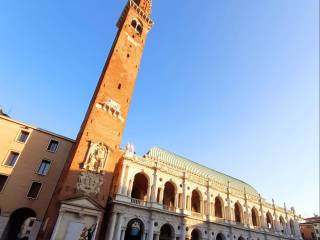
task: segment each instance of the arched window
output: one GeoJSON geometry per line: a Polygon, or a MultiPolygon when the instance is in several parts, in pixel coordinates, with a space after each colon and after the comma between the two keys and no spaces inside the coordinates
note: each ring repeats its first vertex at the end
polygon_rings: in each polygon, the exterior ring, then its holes
{"type": "Polygon", "coordinates": [[[135,31],[136,32],[140,35],[141,35],[143,30],[143,26],[141,22],[139,20],[135,19],[134,18],[131,22],[131,25],[132,27],[135,31]]]}
{"type": "Polygon", "coordinates": [[[290,226],[291,234],[295,236],[296,234],[295,233],[295,229],[294,222],[291,218],[290,221],[290,226]]]}
{"type": "Polygon", "coordinates": [[[173,208],[175,207],[175,201],[176,189],[172,182],[166,182],[164,188],[163,203],[166,207],[173,208]]]}
{"type": "Polygon", "coordinates": [[[139,173],[135,175],[134,181],[133,183],[131,197],[135,199],[138,199],[143,201],[147,201],[148,182],[148,180],[146,176],[142,173],[139,173]]]}
{"type": "Polygon", "coordinates": [[[285,227],[286,229],[285,225],[286,226],[284,218],[281,216],[279,218],[280,226],[280,230],[283,234],[285,231],[285,227]]]}
{"type": "Polygon", "coordinates": [[[223,218],[223,201],[218,195],[215,199],[215,206],[214,204],[215,210],[215,217],[222,218],[223,218]]]}
{"type": "Polygon", "coordinates": [[[235,221],[239,223],[242,223],[242,207],[240,203],[238,202],[236,202],[234,207],[235,221]]]}
{"type": "Polygon", "coordinates": [[[137,26],[137,22],[134,18],[131,23],[131,25],[135,30],[137,26]]]}
{"type": "Polygon", "coordinates": [[[201,234],[200,230],[196,229],[194,229],[191,233],[191,240],[201,240],[202,237],[201,234]]]}
{"type": "Polygon", "coordinates": [[[140,34],[142,34],[142,25],[140,24],[138,24],[136,28],[136,31],[140,34]]]}
{"type": "Polygon", "coordinates": [[[258,217],[259,215],[257,210],[254,206],[251,211],[252,223],[253,226],[259,226],[259,221],[258,217]]]}
{"type": "Polygon", "coordinates": [[[266,214],[266,216],[267,228],[272,229],[273,227],[273,219],[271,213],[268,211],[266,214]]]}
{"type": "Polygon", "coordinates": [[[171,240],[175,239],[175,237],[174,228],[169,224],[165,224],[161,227],[160,232],[159,240],[171,240]]]}
{"type": "Polygon", "coordinates": [[[197,190],[193,190],[192,194],[191,203],[191,211],[194,212],[201,213],[201,198],[200,194],[197,190]]]}

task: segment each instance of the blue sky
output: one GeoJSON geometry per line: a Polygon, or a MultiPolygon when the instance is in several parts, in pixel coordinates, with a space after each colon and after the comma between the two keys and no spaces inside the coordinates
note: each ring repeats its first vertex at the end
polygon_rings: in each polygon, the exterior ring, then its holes
{"type": "MultiPolygon", "coordinates": [[[[162,0],[153,2],[153,17],[155,24],[148,37],[125,132],[123,143],[134,142],[138,154],[143,154],[151,147],[156,145],[250,183],[270,202],[273,197],[279,206],[285,201],[288,207],[293,206],[304,216],[309,216],[319,211],[319,19],[319,3],[315,0],[226,0],[178,1],[162,0]]],[[[19,1],[5,0],[0,2],[0,104],[13,118],[74,138],[78,130],[117,30],[115,26],[126,0],[19,1]]]]}

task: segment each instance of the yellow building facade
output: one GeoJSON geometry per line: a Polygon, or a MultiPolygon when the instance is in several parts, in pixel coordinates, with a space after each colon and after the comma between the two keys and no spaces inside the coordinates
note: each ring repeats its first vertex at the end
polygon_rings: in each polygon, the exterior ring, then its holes
{"type": "MultiPolygon", "coordinates": [[[[16,231],[20,232],[20,228],[26,219],[33,220],[27,224],[35,224],[30,229],[26,226],[25,231],[25,235],[30,237],[36,234],[43,220],[47,208],[51,199],[62,170],[65,164],[74,141],[63,136],[16,121],[5,115],[0,115],[0,212],[0,233],[1,239],[16,239],[12,236],[16,231]]],[[[21,233],[25,230],[21,229],[21,233]]]]}

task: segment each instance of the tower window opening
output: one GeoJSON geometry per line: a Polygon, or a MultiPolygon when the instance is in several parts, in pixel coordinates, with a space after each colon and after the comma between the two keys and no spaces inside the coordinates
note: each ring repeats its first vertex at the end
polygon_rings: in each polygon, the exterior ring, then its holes
{"type": "Polygon", "coordinates": [[[118,89],[120,90],[122,86],[120,82],[118,85],[118,89]]]}
{"type": "Polygon", "coordinates": [[[131,25],[137,34],[138,33],[140,35],[142,34],[143,28],[141,22],[135,19],[134,18],[131,22],[131,25]]]}
{"type": "Polygon", "coordinates": [[[134,18],[134,20],[132,20],[131,25],[134,29],[137,27],[137,22],[134,18]]]}
{"type": "Polygon", "coordinates": [[[139,23],[136,28],[137,31],[140,35],[142,32],[142,27],[139,23]]]}

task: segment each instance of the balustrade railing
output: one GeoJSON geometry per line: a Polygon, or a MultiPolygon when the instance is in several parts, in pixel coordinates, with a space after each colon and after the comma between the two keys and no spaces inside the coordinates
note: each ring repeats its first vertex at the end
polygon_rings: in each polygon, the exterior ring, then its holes
{"type": "Polygon", "coordinates": [[[147,202],[143,200],[132,198],[131,199],[131,203],[142,206],[146,206],[147,204],[147,202]]]}
{"type": "Polygon", "coordinates": [[[198,212],[191,211],[191,215],[197,217],[203,217],[203,214],[198,212]]]}
{"type": "Polygon", "coordinates": [[[176,208],[172,206],[162,205],[163,209],[168,211],[175,212],[176,212],[176,208]]]}

